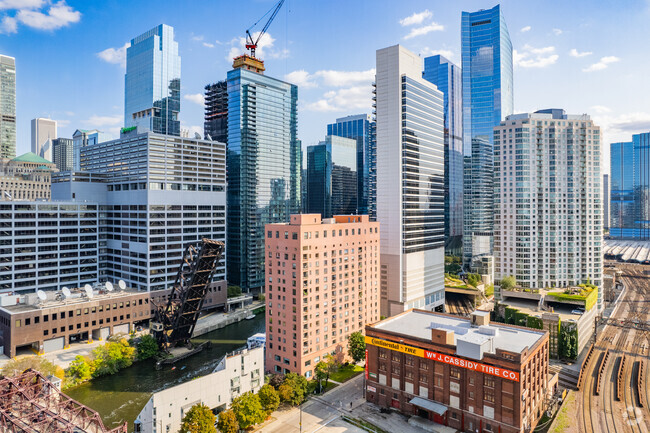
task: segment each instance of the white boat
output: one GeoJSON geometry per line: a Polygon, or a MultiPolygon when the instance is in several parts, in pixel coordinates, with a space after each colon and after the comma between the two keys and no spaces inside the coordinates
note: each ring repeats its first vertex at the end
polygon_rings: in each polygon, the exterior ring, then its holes
{"type": "Polygon", "coordinates": [[[255,314],[252,314],[245,317],[246,320],[251,320],[255,318],[255,314]]]}

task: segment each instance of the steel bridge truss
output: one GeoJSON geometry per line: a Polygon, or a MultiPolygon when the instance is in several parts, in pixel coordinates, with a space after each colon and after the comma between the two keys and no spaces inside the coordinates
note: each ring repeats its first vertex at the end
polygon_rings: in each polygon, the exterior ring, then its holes
{"type": "Polygon", "coordinates": [[[105,427],[98,413],[65,395],[49,380],[36,370],[28,369],[20,375],[15,377],[5,377],[0,380],[0,431],[9,433],[127,433],[127,425],[126,421],[122,426],[110,430],[105,427]]]}
{"type": "Polygon", "coordinates": [[[191,337],[202,307],[208,288],[217,265],[222,256],[224,249],[224,243],[214,240],[203,238],[199,245],[187,245],[171,294],[165,307],[159,306],[156,311],[156,323],[152,323],[152,330],[161,347],[166,350],[178,346],[184,345],[189,346],[191,337]]]}

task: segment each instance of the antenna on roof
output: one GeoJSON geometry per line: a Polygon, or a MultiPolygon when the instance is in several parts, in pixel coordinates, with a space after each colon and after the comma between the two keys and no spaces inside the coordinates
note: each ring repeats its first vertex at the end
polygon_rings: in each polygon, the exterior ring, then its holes
{"type": "Polygon", "coordinates": [[[118,283],[118,285],[121,290],[125,290],[126,288],[126,284],[123,280],[119,280],[118,283]]]}
{"type": "Polygon", "coordinates": [[[86,296],[90,299],[92,299],[94,295],[92,286],[88,284],[87,283],[84,287],[85,292],[86,296]]]}
{"type": "Polygon", "coordinates": [[[108,292],[109,290],[109,292],[114,290],[113,284],[110,282],[108,280],[105,284],[105,287],[108,292]]]}
{"type": "Polygon", "coordinates": [[[41,290],[38,290],[37,293],[37,297],[38,297],[40,301],[45,301],[47,298],[47,296],[45,292],[41,290]]]}
{"type": "Polygon", "coordinates": [[[66,299],[71,297],[72,294],[69,288],[64,286],[61,291],[63,295],[66,299]]]}

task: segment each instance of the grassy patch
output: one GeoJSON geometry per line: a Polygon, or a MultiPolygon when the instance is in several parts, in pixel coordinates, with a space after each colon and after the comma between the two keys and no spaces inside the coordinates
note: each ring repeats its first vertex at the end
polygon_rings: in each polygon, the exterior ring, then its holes
{"type": "Polygon", "coordinates": [[[349,364],[340,367],[338,371],[330,375],[330,379],[340,383],[344,382],[361,373],[364,371],[364,367],[361,367],[355,364],[349,364]]]}
{"type": "Polygon", "coordinates": [[[571,426],[575,423],[575,393],[570,391],[569,395],[556,416],[555,425],[553,429],[548,431],[550,433],[562,433],[571,426]]]}
{"type": "MultiPolygon", "coordinates": [[[[323,384],[323,388],[321,394],[333,389],[339,385],[332,382],[331,381],[327,383],[326,387],[324,379],[322,383],[323,384]]],[[[318,388],[318,382],[315,380],[310,380],[309,383],[308,392],[309,394],[313,394],[318,388]]]]}
{"type": "Polygon", "coordinates": [[[389,433],[389,432],[376,426],[373,424],[361,419],[349,417],[344,415],[342,419],[351,424],[361,428],[369,432],[384,433],[389,433]]]}

